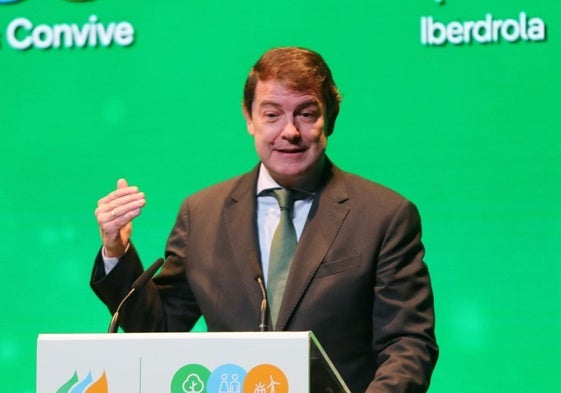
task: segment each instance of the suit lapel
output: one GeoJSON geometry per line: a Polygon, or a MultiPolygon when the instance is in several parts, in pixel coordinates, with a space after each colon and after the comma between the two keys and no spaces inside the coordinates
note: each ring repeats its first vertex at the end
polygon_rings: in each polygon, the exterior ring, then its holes
{"type": "MultiPolygon", "coordinates": [[[[337,235],[349,211],[349,207],[343,203],[349,199],[341,171],[329,164],[327,179],[323,188],[316,197],[311,208],[305,227],[295,253],[288,279],[283,300],[278,318],[276,330],[283,330],[306,290],[314,275],[337,235]]],[[[258,273],[263,274],[260,262],[260,252],[256,226],[256,199],[255,195],[258,167],[251,172],[242,176],[225,199],[224,212],[224,226],[233,254],[233,261],[239,273],[238,277],[245,289],[249,301],[258,316],[261,300],[261,293],[255,278],[258,273]]]]}
{"type": "Polygon", "coordinates": [[[314,201],[308,217],[307,222],[296,250],[287,282],[284,295],[275,330],[283,330],[288,320],[305,292],[315,273],[334,241],[349,211],[349,207],[343,203],[349,199],[342,172],[328,164],[328,175],[323,189],[319,193],[314,201]]]}
{"type": "Polygon", "coordinates": [[[259,273],[263,274],[261,268],[256,226],[256,199],[255,195],[258,166],[253,171],[241,177],[225,200],[224,213],[224,224],[230,245],[234,255],[232,263],[236,265],[239,279],[245,289],[253,309],[258,313],[261,300],[261,293],[255,277],[259,273]]]}

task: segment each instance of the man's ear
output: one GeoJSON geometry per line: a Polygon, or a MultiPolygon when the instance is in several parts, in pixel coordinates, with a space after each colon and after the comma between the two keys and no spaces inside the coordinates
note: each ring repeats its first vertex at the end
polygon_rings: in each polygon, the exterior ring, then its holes
{"type": "Polygon", "coordinates": [[[253,136],[254,134],[253,124],[251,115],[247,109],[245,105],[242,104],[242,110],[245,121],[246,121],[246,125],[248,133],[253,136]]]}

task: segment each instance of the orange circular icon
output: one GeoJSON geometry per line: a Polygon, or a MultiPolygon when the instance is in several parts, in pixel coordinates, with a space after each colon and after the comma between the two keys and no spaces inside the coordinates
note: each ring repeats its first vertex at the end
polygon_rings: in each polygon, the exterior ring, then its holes
{"type": "Polygon", "coordinates": [[[278,367],[268,364],[263,364],[255,367],[248,372],[244,381],[243,388],[243,393],[289,393],[289,387],[287,378],[283,372],[278,367]]]}

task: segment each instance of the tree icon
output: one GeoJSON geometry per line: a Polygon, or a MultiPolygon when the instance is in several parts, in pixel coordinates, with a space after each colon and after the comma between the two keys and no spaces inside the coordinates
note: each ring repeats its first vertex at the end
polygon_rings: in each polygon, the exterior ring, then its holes
{"type": "Polygon", "coordinates": [[[197,374],[189,374],[185,380],[182,385],[183,392],[186,393],[202,393],[204,390],[204,383],[201,379],[197,374]]]}

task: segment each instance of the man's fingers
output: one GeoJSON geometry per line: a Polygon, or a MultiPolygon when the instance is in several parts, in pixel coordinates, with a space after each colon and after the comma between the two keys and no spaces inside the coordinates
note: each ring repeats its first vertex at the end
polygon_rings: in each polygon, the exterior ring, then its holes
{"type": "Polygon", "coordinates": [[[117,180],[117,189],[122,189],[128,187],[128,183],[125,178],[121,178],[117,180]]]}
{"type": "Polygon", "coordinates": [[[129,212],[139,210],[144,207],[146,202],[143,193],[136,193],[138,194],[128,195],[112,201],[110,202],[100,202],[95,212],[96,217],[98,218],[98,222],[102,225],[107,222],[122,216],[126,216],[129,212]]]}
{"type": "MultiPolygon", "coordinates": [[[[104,197],[98,200],[98,207],[104,204],[108,204],[119,199],[123,197],[131,196],[137,199],[144,198],[144,193],[138,191],[138,187],[134,186],[128,186],[124,188],[119,188],[113,191],[104,197]]],[[[120,202],[115,202],[118,203],[120,202]]]]}
{"type": "Polygon", "coordinates": [[[121,228],[128,224],[139,215],[146,202],[144,193],[138,191],[138,187],[128,185],[125,179],[119,179],[117,182],[117,189],[98,201],[98,206],[95,211],[96,217],[101,230],[110,236],[119,232],[121,228]]]}
{"type": "Polygon", "coordinates": [[[99,224],[101,229],[103,233],[108,234],[115,234],[119,233],[122,228],[132,222],[133,219],[137,217],[141,213],[141,209],[137,208],[125,212],[113,211],[106,214],[104,219],[100,220],[99,224]]]}
{"type": "Polygon", "coordinates": [[[136,218],[140,213],[146,202],[144,193],[139,191],[137,186],[129,186],[127,181],[123,178],[117,180],[116,189],[98,201],[98,205],[95,211],[95,215],[98,222],[103,243],[108,255],[121,255],[124,251],[125,245],[129,242],[132,229],[132,220],[136,218]]]}
{"type": "Polygon", "coordinates": [[[134,199],[126,201],[121,201],[122,203],[114,207],[110,206],[102,213],[108,214],[111,220],[113,220],[122,217],[130,217],[132,212],[132,218],[136,217],[140,212],[141,208],[145,205],[144,197],[140,199],[134,199]]]}
{"type": "Polygon", "coordinates": [[[124,210],[122,209],[136,208],[144,206],[145,202],[145,194],[141,192],[137,192],[132,194],[128,194],[112,199],[100,200],[98,204],[98,210],[102,213],[118,208],[124,210]]]}

